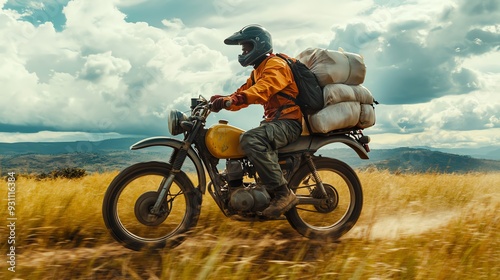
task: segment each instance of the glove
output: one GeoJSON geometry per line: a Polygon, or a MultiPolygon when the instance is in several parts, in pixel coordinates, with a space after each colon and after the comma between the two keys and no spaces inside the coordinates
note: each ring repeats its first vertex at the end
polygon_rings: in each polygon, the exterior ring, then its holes
{"type": "Polygon", "coordinates": [[[230,96],[231,102],[231,104],[234,105],[238,106],[246,103],[246,96],[242,94],[233,94],[230,96]]]}
{"type": "Polygon", "coordinates": [[[225,97],[221,95],[215,95],[210,98],[210,102],[213,103],[215,99],[222,97],[225,97]]]}
{"type": "Polygon", "coordinates": [[[222,109],[226,107],[226,102],[230,100],[228,97],[225,97],[221,96],[217,98],[215,98],[212,102],[211,111],[216,112],[216,113],[220,111],[222,109]]]}

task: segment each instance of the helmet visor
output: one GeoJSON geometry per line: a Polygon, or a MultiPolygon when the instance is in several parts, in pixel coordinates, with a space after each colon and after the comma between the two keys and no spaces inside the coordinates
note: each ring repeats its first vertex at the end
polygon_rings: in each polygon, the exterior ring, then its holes
{"type": "Polygon", "coordinates": [[[238,45],[240,41],[242,41],[244,38],[244,36],[241,31],[237,31],[239,32],[236,32],[232,35],[225,39],[224,42],[227,45],[238,45]]]}

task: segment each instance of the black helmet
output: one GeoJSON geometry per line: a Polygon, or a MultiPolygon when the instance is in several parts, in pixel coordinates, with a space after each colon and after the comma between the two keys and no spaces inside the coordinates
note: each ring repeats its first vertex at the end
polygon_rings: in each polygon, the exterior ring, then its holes
{"type": "Polygon", "coordinates": [[[267,54],[273,52],[272,39],[271,34],[264,28],[259,25],[254,24],[252,25],[248,25],[244,27],[239,31],[224,40],[224,43],[228,45],[238,45],[242,43],[251,43],[253,47],[252,51],[244,55],[238,55],[238,60],[242,66],[253,65],[258,59],[267,54]]]}

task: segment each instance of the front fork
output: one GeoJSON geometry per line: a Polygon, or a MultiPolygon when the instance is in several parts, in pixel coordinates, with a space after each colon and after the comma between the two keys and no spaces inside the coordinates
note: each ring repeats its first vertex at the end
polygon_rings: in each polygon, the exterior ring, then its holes
{"type": "Polygon", "coordinates": [[[153,207],[150,211],[151,214],[156,215],[161,215],[160,210],[162,205],[175,178],[175,175],[180,172],[183,164],[187,156],[191,145],[200,128],[200,123],[199,119],[194,126],[194,129],[187,136],[183,142],[184,144],[178,150],[174,150],[170,158],[169,162],[172,167],[169,176],[165,178],[163,178],[158,190],[159,195],[153,207]]]}
{"type": "Polygon", "coordinates": [[[162,179],[162,181],[158,189],[159,194],[157,199],[153,207],[150,211],[151,214],[156,215],[160,215],[161,206],[165,200],[167,194],[174,180],[176,174],[180,171],[183,164],[187,156],[187,149],[190,147],[186,143],[181,149],[174,151],[171,156],[169,163],[171,164],[172,168],[170,173],[168,177],[162,179]]]}
{"type": "Polygon", "coordinates": [[[159,215],[163,213],[160,213],[161,206],[165,200],[167,194],[172,184],[175,177],[175,173],[171,172],[169,176],[167,178],[163,178],[161,183],[159,189],[158,188],[159,195],[153,207],[150,211],[150,213],[154,215],[159,215]]]}

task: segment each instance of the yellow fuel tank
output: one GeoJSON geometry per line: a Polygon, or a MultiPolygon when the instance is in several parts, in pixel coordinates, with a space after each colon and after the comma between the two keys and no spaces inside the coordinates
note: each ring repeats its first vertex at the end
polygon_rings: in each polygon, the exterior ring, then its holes
{"type": "Polygon", "coordinates": [[[210,153],[215,157],[220,159],[235,158],[241,158],[246,156],[240,146],[239,141],[241,135],[244,131],[240,129],[230,125],[229,126],[227,121],[219,121],[219,123],[214,125],[208,129],[205,139],[206,145],[210,153]]]}

